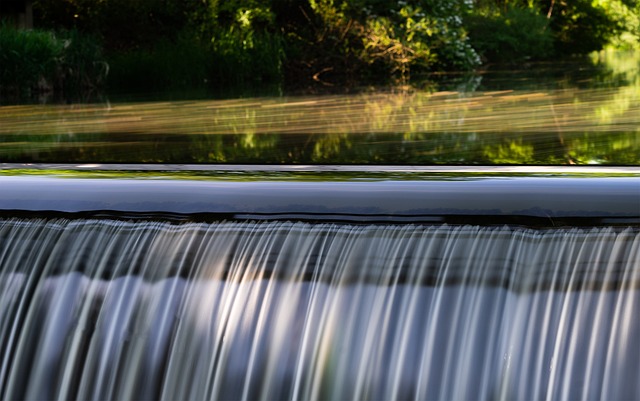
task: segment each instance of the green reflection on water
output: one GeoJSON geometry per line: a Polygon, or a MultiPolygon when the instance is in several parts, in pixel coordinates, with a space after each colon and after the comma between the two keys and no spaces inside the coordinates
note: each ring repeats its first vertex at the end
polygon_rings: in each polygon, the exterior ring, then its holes
{"type": "Polygon", "coordinates": [[[513,164],[589,164],[640,165],[640,53],[613,53],[594,56],[589,74],[580,71],[578,82],[562,80],[554,87],[545,84],[538,88],[529,82],[527,89],[502,89],[504,81],[492,88],[489,83],[479,85],[476,91],[422,92],[380,92],[350,95],[302,96],[293,97],[75,105],[29,105],[0,107],[0,162],[184,163],[331,164],[468,164],[472,165],[513,164]]]}

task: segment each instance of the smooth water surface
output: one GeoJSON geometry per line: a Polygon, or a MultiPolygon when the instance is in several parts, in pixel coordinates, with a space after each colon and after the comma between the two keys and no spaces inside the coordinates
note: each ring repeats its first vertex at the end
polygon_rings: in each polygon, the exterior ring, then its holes
{"type": "Polygon", "coordinates": [[[640,53],[610,53],[593,60],[586,69],[575,64],[561,76],[547,65],[535,69],[478,76],[475,84],[447,91],[404,91],[368,92],[350,95],[301,96],[217,100],[120,102],[92,104],[0,106],[0,162],[173,163],[346,164],[395,164],[564,165],[587,164],[640,165],[640,53]]]}

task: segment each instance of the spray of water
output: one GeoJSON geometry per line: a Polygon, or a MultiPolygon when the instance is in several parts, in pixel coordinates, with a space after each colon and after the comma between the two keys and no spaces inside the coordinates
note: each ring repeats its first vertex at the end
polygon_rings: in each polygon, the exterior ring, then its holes
{"type": "Polygon", "coordinates": [[[282,222],[179,223],[111,220],[0,220],[0,396],[5,399],[289,399],[636,399],[640,398],[640,318],[640,232],[635,228],[564,228],[537,230],[513,227],[317,224],[282,222]]]}

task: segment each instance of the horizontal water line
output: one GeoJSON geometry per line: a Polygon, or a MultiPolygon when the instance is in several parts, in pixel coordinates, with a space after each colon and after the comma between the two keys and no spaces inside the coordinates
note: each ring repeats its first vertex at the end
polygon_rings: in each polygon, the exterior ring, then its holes
{"type": "Polygon", "coordinates": [[[77,163],[0,163],[0,170],[21,170],[25,169],[42,170],[115,171],[144,171],[151,172],[174,171],[227,172],[351,172],[378,173],[386,172],[407,173],[446,173],[529,174],[640,174],[640,167],[632,166],[590,166],[504,165],[481,166],[435,165],[422,166],[414,165],[276,165],[250,164],[143,164],[77,163]]]}

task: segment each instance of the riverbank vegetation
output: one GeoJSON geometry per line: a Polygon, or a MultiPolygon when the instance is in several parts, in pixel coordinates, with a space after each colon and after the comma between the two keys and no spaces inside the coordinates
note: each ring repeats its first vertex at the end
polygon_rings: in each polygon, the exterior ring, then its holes
{"type": "Polygon", "coordinates": [[[408,84],[422,81],[434,73],[445,71],[469,71],[494,63],[515,63],[557,58],[600,50],[608,46],[627,49],[640,47],[640,2],[633,0],[430,0],[408,1],[371,0],[68,0],[34,0],[35,31],[18,31],[4,24],[0,29],[0,90],[4,93],[31,93],[46,90],[68,93],[94,91],[107,87],[111,91],[153,91],[198,88],[221,90],[225,88],[274,86],[291,90],[333,90],[364,85],[408,84]]]}
{"type": "Polygon", "coordinates": [[[18,30],[5,24],[0,24],[0,96],[18,99],[23,97],[55,92],[58,96],[95,93],[103,87],[109,68],[99,41],[96,37],[74,30],[58,30],[56,33],[39,29],[30,31],[18,30]]]}

